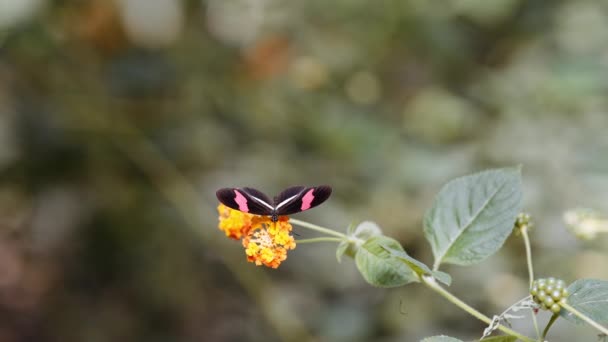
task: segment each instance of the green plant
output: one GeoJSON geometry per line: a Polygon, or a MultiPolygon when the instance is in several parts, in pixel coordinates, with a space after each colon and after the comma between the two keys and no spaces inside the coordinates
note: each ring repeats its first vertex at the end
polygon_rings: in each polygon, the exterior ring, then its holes
{"type": "MultiPolygon", "coordinates": [[[[589,279],[579,279],[566,287],[564,282],[553,278],[541,279],[534,278],[528,229],[533,225],[529,215],[520,213],[522,208],[521,168],[505,168],[486,171],[452,180],[442,188],[424,218],[424,233],[431,246],[435,261],[432,268],[408,255],[399,242],[383,234],[381,228],[372,222],[363,222],[357,225],[351,225],[344,234],[295,219],[290,219],[290,223],[332,236],[295,241],[301,243],[327,241],[339,242],[336,255],[339,263],[344,255],[353,258],[360,273],[367,282],[376,287],[397,287],[419,282],[471,315],[489,325],[480,339],[490,341],[543,341],[555,320],[560,317],[575,323],[586,322],[604,334],[608,334],[608,281],[589,279]],[[450,275],[439,270],[443,264],[470,266],[479,263],[498,251],[514,230],[523,240],[526,253],[530,285],[530,293],[502,313],[491,318],[475,309],[448,291],[441,284],[449,286],[451,282],[450,275]],[[529,310],[537,332],[536,338],[525,336],[504,325],[508,320],[517,317],[510,313],[523,309],[529,310]],[[540,309],[550,310],[553,314],[543,332],[539,331],[535,316],[540,309]],[[507,335],[489,337],[497,329],[507,335]]],[[[455,338],[444,336],[426,338],[425,342],[460,341],[455,338]]]]}

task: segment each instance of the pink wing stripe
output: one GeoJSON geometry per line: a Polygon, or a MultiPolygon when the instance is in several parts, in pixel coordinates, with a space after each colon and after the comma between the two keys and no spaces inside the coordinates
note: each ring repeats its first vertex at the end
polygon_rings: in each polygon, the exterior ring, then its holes
{"type": "Polygon", "coordinates": [[[302,198],[301,211],[307,210],[311,208],[311,204],[314,199],[314,197],[313,193],[314,189],[310,189],[302,198]]]}
{"type": "Polygon", "coordinates": [[[234,190],[235,194],[236,194],[235,201],[238,205],[239,207],[239,211],[247,213],[249,210],[247,203],[247,199],[239,192],[236,190],[234,190]]]}

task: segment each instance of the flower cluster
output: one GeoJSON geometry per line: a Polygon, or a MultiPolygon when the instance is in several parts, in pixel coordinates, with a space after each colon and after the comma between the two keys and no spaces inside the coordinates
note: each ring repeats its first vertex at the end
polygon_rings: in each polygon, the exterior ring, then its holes
{"type": "Polygon", "coordinates": [[[524,230],[528,231],[530,230],[534,227],[534,223],[531,218],[530,214],[522,212],[518,214],[516,220],[514,224],[514,232],[518,237],[524,230]]]}
{"type": "Polygon", "coordinates": [[[561,308],[560,304],[566,303],[569,292],[563,280],[551,277],[547,278],[543,278],[535,280],[532,285],[530,291],[534,301],[541,306],[542,309],[547,310],[551,310],[554,314],[558,314],[560,312],[561,308]]]}
{"type": "Polygon", "coordinates": [[[273,268],[277,268],[287,257],[287,250],[296,248],[295,240],[291,234],[292,227],[287,216],[281,216],[277,222],[272,222],[270,217],[254,215],[234,210],[221,204],[217,207],[219,214],[219,229],[225,232],[226,236],[232,239],[237,240],[241,239],[249,262],[253,262],[258,266],[263,265],[273,268]]]}

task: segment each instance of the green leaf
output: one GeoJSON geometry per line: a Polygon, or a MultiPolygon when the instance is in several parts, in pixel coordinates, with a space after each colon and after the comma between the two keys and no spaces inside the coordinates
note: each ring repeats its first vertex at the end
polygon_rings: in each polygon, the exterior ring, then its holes
{"type": "Polygon", "coordinates": [[[344,240],[339,243],[339,244],[336,251],[336,257],[338,262],[341,263],[341,259],[347,250],[349,248],[350,244],[348,240],[344,240]]]}
{"type": "MultiPolygon", "coordinates": [[[[462,342],[464,341],[451,337],[442,335],[442,336],[427,337],[420,342],[462,342]]],[[[513,342],[517,340],[517,337],[506,335],[502,335],[500,336],[495,336],[487,338],[479,341],[481,342],[513,342]]]]}
{"type": "Polygon", "coordinates": [[[399,246],[401,248],[394,248],[394,246],[382,245],[383,248],[390,252],[392,256],[398,259],[408,265],[408,267],[418,274],[420,277],[424,275],[430,275],[434,277],[443,283],[449,286],[451,282],[451,276],[446,273],[437,271],[435,272],[431,271],[429,267],[425,264],[410,256],[399,246]]]}
{"type": "Polygon", "coordinates": [[[424,338],[424,339],[419,342],[462,342],[464,341],[455,338],[443,335],[439,336],[436,336],[424,338]]]}
{"type": "Polygon", "coordinates": [[[418,276],[410,267],[399,259],[393,256],[387,249],[391,250],[394,249],[403,251],[401,245],[394,239],[384,236],[374,236],[365,242],[356,252],[355,259],[357,267],[364,278],[367,282],[374,286],[381,287],[395,287],[404,285],[411,282],[418,281],[418,276]]]}
{"type": "Polygon", "coordinates": [[[512,336],[508,335],[501,335],[499,336],[495,336],[482,339],[484,340],[479,340],[479,342],[512,342],[517,341],[517,337],[512,336]]]}
{"type": "Polygon", "coordinates": [[[427,274],[431,274],[431,271],[428,266],[407,254],[399,244],[399,248],[397,248],[393,245],[386,245],[382,244],[381,246],[386,250],[394,257],[400,260],[408,265],[414,271],[421,276],[427,274]]]}
{"type": "Polygon", "coordinates": [[[516,216],[520,212],[522,199],[521,173],[520,168],[507,168],[486,171],[452,180],[441,189],[431,209],[427,211],[424,220],[424,231],[427,239],[431,245],[435,260],[433,269],[437,269],[441,263],[448,263],[462,265],[471,265],[481,261],[498,251],[512,231],[516,216]]]}
{"type": "MultiPolygon", "coordinates": [[[[567,298],[567,303],[583,314],[602,325],[608,324],[608,281],[592,279],[580,279],[568,286],[569,295],[567,298]]],[[[565,309],[561,308],[560,315],[567,320],[577,324],[584,323],[583,321],[565,309]]]]}
{"type": "Polygon", "coordinates": [[[336,255],[338,262],[341,262],[341,257],[345,254],[351,257],[354,257],[358,248],[372,236],[378,236],[382,235],[381,229],[373,222],[369,221],[365,221],[356,226],[351,224],[347,229],[347,233],[348,239],[341,242],[338,246],[336,251],[336,255]]]}
{"type": "Polygon", "coordinates": [[[447,273],[439,271],[432,271],[431,274],[433,277],[442,283],[450,287],[452,280],[451,276],[447,273]]]}

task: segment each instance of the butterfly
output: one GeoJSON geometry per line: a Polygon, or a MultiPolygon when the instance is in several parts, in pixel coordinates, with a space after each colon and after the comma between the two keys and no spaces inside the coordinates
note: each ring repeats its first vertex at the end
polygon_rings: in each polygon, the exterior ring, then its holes
{"type": "Polygon", "coordinates": [[[296,186],[290,187],[284,190],[272,200],[266,195],[260,191],[255,189],[246,187],[240,188],[225,188],[219,189],[216,193],[218,200],[223,204],[231,208],[243,212],[258,215],[271,216],[271,220],[274,222],[278,221],[279,216],[289,215],[310,209],[319,205],[328,199],[331,194],[332,190],[331,186],[324,185],[315,187],[296,186]]]}

